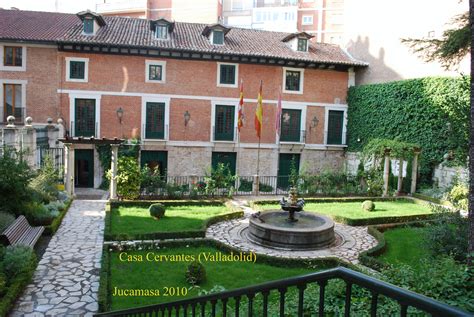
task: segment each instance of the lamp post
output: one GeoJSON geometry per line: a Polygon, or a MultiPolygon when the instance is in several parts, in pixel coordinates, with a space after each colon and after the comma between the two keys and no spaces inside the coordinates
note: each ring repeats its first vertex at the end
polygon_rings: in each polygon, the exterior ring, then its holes
{"type": "Polygon", "coordinates": [[[122,124],[122,120],[124,112],[125,111],[121,108],[123,107],[119,107],[116,111],[117,117],[118,119],[120,124],[122,124]]]}
{"type": "Polygon", "coordinates": [[[186,110],[184,114],[184,124],[186,128],[189,122],[191,117],[190,113],[186,110]]]}

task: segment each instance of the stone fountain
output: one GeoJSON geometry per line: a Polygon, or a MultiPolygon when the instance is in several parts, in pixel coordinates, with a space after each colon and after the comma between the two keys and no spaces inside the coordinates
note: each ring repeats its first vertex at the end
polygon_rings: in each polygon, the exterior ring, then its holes
{"type": "Polygon", "coordinates": [[[299,250],[308,250],[326,248],[331,246],[335,242],[334,223],[329,217],[318,214],[303,211],[304,203],[304,199],[297,199],[297,190],[294,188],[290,188],[288,200],[283,197],[280,202],[281,210],[271,210],[259,213],[250,218],[249,223],[248,239],[253,242],[261,245],[280,249],[299,250]]]}

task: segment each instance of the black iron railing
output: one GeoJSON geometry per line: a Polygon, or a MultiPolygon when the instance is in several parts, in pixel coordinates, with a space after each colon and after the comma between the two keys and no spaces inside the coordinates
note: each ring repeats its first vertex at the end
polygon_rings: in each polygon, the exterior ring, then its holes
{"type": "Polygon", "coordinates": [[[325,289],[329,280],[336,279],[342,279],[346,283],[344,315],[347,317],[351,315],[352,286],[356,285],[368,290],[372,293],[370,316],[377,316],[378,298],[384,296],[398,302],[400,306],[400,316],[407,316],[408,307],[413,307],[434,316],[472,316],[461,310],[416,293],[401,288],[346,268],[339,267],[334,269],[266,283],[258,285],[172,302],[136,308],[96,314],[95,316],[211,316],[238,316],[241,312],[241,304],[246,303],[247,308],[245,314],[249,316],[268,316],[269,298],[275,292],[279,294],[279,316],[285,316],[285,295],[289,288],[296,287],[298,291],[297,316],[301,317],[305,315],[304,307],[305,289],[310,285],[315,284],[319,286],[319,298],[309,298],[317,303],[319,316],[324,316],[325,308],[325,289]],[[254,306],[255,295],[262,295],[261,307],[254,306]],[[217,307],[221,308],[217,315],[217,307]],[[231,301],[233,305],[228,305],[231,301]],[[258,315],[255,311],[259,311],[258,315]]]}

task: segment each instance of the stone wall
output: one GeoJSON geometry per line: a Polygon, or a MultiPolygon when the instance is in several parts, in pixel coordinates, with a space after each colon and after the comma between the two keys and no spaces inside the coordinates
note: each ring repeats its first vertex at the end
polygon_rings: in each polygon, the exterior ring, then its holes
{"type": "Polygon", "coordinates": [[[450,186],[457,177],[462,181],[467,182],[469,176],[468,169],[463,167],[448,167],[441,164],[436,167],[434,171],[433,178],[434,183],[438,185],[441,188],[445,188],[450,186]]]}

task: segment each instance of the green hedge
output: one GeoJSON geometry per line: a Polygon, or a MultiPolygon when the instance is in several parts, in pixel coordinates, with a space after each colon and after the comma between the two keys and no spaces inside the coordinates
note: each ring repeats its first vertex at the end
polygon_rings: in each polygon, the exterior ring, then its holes
{"type": "Polygon", "coordinates": [[[50,225],[46,226],[45,227],[44,234],[49,235],[54,235],[59,228],[61,224],[63,219],[67,213],[71,205],[73,200],[72,199],[68,199],[65,206],[64,210],[60,212],[60,214],[54,219],[50,225]]]}
{"type": "MultiPolygon", "coordinates": [[[[362,226],[382,224],[403,223],[417,221],[430,220],[436,218],[436,214],[428,214],[424,215],[393,216],[378,217],[362,219],[352,219],[340,216],[330,216],[334,221],[352,226],[362,226]]],[[[340,202],[362,202],[368,199],[376,202],[379,201],[386,201],[407,200],[407,198],[401,197],[370,197],[366,198],[356,197],[348,197],[346,198],[311,198],[305,199],[305,203],[317,203],[340,202]]],[[[254,208],[261,204],[276,204],[278,200],[259,200],[250,202],[250,207],[254,208]]],[[[426,202],[422,200],[413,198],[409,200],[417,204],[426,204],[426,202]]]]}
{"type": "Polygon", "coordinates": [[[98,308],[100,312],[108,311],[110,308],[110,297],[111,292],[110,279],[110,253],[106,245],[103,246],[102,254],[100,276],[100,280],[98,294],[98,308]]]}
{"type": "Polygon", "coordinates": [[[436,77],[427,77],[386,83],[357,86],[349,88],[348,99],[348,151],[361,151],[370,140],[375,138],[392,139],[419,144],[423,150],[420,160],[421,167],[420,171],[425,181],[430,181],[430,175],[434,165],[443,161],[443,157],[449,150],[453,150],[455,155],[454,163],[465,166],[468,153],[469,137],[469,111],[470,107],[469,98],[470,92],[469,77],[452,78],[436,77]]]}
{"type": "MultiPolygon", "coordinates": [[[[111,214],[113,209],[120,206],[148,208],[155,201],[131,201],[129,202],[112,202],[107,205],[106,210],[104,237],[105,241],[143,240],[156,240],[167,239],[190,238],[201,238],[205,237],[206,229],[213,224],[224,221],[240,218],[244,216],[244,212],[229,202],[225,203],[226,207],[231,211],[228,213],[209,218],[203,225],[200,230],[172,232],[158,232],[142,234],[111,234],[111,214]]],[[[195,200],[191,201],[160,201],[160,203],[165,204],[165,206],[200,205],[218,206],[224,204],[224,201],[220,200],[200,201],[195,200]]]]}

